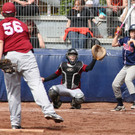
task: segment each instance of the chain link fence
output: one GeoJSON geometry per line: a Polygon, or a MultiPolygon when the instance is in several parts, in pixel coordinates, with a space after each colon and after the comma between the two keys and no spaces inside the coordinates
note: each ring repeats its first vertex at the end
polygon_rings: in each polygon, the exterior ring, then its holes
{"type": "MultiPolygon", "coordinates": [[[[70,40],[68,40],[64,41],[63,38],[67,24],[68,20],[67,15],[68,17],[69,12],[74,6],[74,1],[76,0],[36,0],[34,4],[26,5],[30,7],[26,8],[24,5],[20,10],[20,5],[16,2],[17,3],[13,3],[16,5],[17,13],[16,17],[21,20],[25,22],[28,25],[30,30],[32,43],[34,48],[44,48],[43,41],[47,49],[48,48],[56,48],[63,49],[70,48],[71,44],[70,40]],[[38,33],[39,34],[41,35],[38,37],[38,33]],[[41,39],[39,41],[40,36],[41,39]]],[[[100,0],[98,4],[98,0],[93,3],[92,4],[92,0],[86,0],[85,3],[85,8],[89,9],[95,17],[91,20],[91,31],[93,32],[94,36],[93,38],[88,38],[86,45],[84,48],[90,49],[91,48],[93,44],[101,42],[100,43],[100,44],[106,47],[111,48],[111,44],[115,31],[116,26],[120,26],[122,22],[121,23],[120,14],[121,16],[123,10],[118,14],[114,16],[110,16],[110,22],[109,21],[107,23],[107,18],[109,17],[107,12],[106,12],[108,7],[107,6],[106,0],[100,0]],[[112,24],[110,30],[112,34],[113,35],[108,35],[108,29],[109,23],[111,23],[112,24]]],[[[13,0],[1,0],[0,3],[0,10],[2,9],[2,5],[6,2],[11,1],[13,2],[13,0]]],[[[124,36],[124,26],[122,36],[124,36]]],[[[2,15],[0,19],[3,19],[2,15]]],[[[22,0],[23,2],[26,0],[22,0]]],[[[132,3],[130,2],[128,1],[128,3],[132,3]]]]}

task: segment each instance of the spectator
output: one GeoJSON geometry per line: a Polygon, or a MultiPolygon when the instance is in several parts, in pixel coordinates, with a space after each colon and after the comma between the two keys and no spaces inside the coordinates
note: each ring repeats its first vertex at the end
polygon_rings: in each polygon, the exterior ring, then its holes
{"type": "Polygon", "coordinates": [[[94,16],[94,17],[92,20],[92,30],[94,34],[94,38],[95,37],[101,38],[102,37],[98,29],[98,27],[101,23],[98,18],[94,18],[96,17],[99,16],[99,0],[85,0],[85,5],[90,11],[94,16]]]}
{"type": "Polygon", "coordinates": [[[98,16],[98,10],[99,4],[99,0],[85,0],[85,5],[90,8],[90,9],[94,16],[98,16]]]}
{"type": "Polygon", "coordinates": [[[30,41],[34,48],[45,48],[45,45],[42,37],[41,34],[40,34],[38,29],[35,23],[33,23],[35,22],[31,20],[27,20],[26,23],[27,24],[30,35],[30,41]]]}
{"type": "Polygon", "coordinates": [[[113,38],[114,34],[114,33],[115,28],[114,30],[115,26],[116,28],[115,23],[118,27],[119,24],[114,21],[115,17],[119,17],[120,16],[122,12],[124,7],[127,5],[126,0],[106,0],[107,4],[106,15],[107,13],[107,26],[108,38],[113,38]]]}
{"type": "MultiPolygon", "coordinates": [[[[123,11],[123,12],[120,17],[120,21],[123,22],[127,14],[128,10],[128,6],[126,6],[124,10],[123,11]]],[[[131,13],[131,25],[134,24],[135,24],[135,9],[133,9],[131,13]]],[[[124,32],[127,37],[128,34],[128,28],[129,30],[128,25],[128,19],[125,23],[124,32]]],[[[135,5],[135,1],[133,0],[131,1],[131,5],[132,7],[134,3],[135,5]]],[[[127,2],[128,4],[128,1],[127,2]]]]}
{"type": "Polygon", "coordinates": [[[67,16],[68,20],[66,28],[67,27],[66,31],[65,29],[64,41],[68,35],[69,40],[71,41],[72,47],[73,48],[86,48],[86,45],[87,39],[93,36],[93,33],[90,31],[91,27],[91,18],[93,18],[93,16],[87,8],[85,8],[85,4],[84,0],[75,0],[74,7],[70,10],[68,15],[67,16]]]}
{"type": "Polygon", "coordinates": [[[11,0],[9,1],[13,2],[16,8],[16,12],[17,12],[16,16],[18,17],[23,16],[34,16],[39,15],[39,9],[37,5],[37,1],[35,0],[11,0]]]}
{"type": "Polygon", "coordinates": [[[104,8],[100,8],[99,11],[99,18],[101,19],[105,19],[106,17],[106,9],[104,8]]]}

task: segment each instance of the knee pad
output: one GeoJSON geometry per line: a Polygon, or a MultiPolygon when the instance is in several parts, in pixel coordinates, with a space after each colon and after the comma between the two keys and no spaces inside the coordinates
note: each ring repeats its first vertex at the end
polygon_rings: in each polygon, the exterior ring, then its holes
{"type": "Polygon", "coordinates": [[[58,91],[58,88],[55,86],[53,86],[49,89],[48,94],[52,101],[56,101],[59,100],[59,95],[57,91],[58,91]]]}
{"type": "Polygon", "coordinates": [[[84,94],[79,94],[81,93],[77,94],[76,94],[74,98],[74,100],[75,104],[79,104],[83,103],[85,99],[84,94]]]}

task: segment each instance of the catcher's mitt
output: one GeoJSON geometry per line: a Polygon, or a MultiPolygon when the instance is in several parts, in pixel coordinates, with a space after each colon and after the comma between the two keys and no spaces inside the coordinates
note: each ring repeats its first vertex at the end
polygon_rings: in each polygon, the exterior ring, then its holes
{"type": "Polygon", "coordinates": [[[92,52],[93,58],[97,60],[101,60],[105,57],[106,53],[106,49],[105,48],[100,46],[101,45],[94,45],[92,48],[92,52]]]}
{"type": "Polygon", "coordinates": [[[122,30],[118,25],[117,28],[115,30],[115,36],[118,35],[120,36],[122,34],[122,30]]]}
{"type": "Polygon", "coordinates": [[[6,73],[10,73],[10,74],[14,72],[15,72],[14,66],[15,67],[17,66],[13,64],[12,63],[9,59],[3,59],[1,60],[0,61],[0,69],[1,69],[6,73]]]}

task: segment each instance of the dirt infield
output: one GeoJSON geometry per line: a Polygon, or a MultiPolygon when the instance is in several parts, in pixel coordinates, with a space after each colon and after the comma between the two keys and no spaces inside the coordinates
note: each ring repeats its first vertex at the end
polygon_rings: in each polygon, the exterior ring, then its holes
{"type": "Polygon", "coordinates": [[[116,106],[116,103],[85,103],[82,105],[82,109],[78,110],[74,110],[70,109],[70,104],[68,103],[63,103],[60,109],[57,109],[56,112],[61,115],[64,119],[64,123],[59,123],[57,124],[51,120],[47,120],[44,118],[40,108],[34,103],[33,102],[29,103],[22,103],[22,127],[25,129],[19,130],[11,130],[9,117],[8,103],[2,103],[4,102],[0,103],[0,135],[135,135],[135,110],[130,110],[131,103],[124,103],[125,107],[126,107],[126,111],[122,112],[115,112],[109,111],[116,106]]]}

